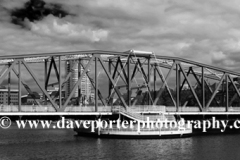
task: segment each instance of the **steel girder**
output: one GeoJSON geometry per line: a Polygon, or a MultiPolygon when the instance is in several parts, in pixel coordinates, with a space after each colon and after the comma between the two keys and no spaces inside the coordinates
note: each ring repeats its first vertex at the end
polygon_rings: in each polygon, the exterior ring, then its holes
{"type": "MultiPolygon", "coordinates": [[[[100,99],[105,106],[113,103],[112,99],[115,98],[120,101],[120,105],[124,106],[125,108],[133,106],[137,103],[137,96],[143,96],[147,99],[146,104],[151,105],[157,105],[161,99],[163,93],[166,88],[168,95],[176,108],[176,111],[180,111],[181,103],[182,97],[181,95],[186,82],[188,87],[187,88],[192,95],[199,108],[199,111],[207,111],[213,102],[218,105],[222,104],[229,112],[229,107],[234,103],[240,99],[239,83],[233,80],[233,78],[240,77],[240,73],[184,59],[176,57],[157,56],[146,54],[138,54],[132,55],[128,52],[116,52],[95,50],[93,51],[87,51],[67,52],[21,55],[5,56],[0,56],[0,64],[4,65],[3,69],[0,72],[0,83],[13,71],[19,79],[18,84],[20,93],[22,84],[26,89],[26,84],[21,76],[21,66],[23,64],[46,97],[45,100],[48,99],[56,111],[64,111],[73,97],[74,92],[77,88],[81,89],[80,82],[85,74],[90,80],[92,76],[95,77],[94,83],[91,79],[90,81],[95,94],[95,111],[98,111],[98,99],[100,99]],[[65,101],[62,105],[62,91],[67,82],[70,78],[72,73],[70,71],[62,82],[61,77],[62,73],[61,70],[62,66],[61,61],[72,60],[84,60],[89,60],[89,62],[86,67],[82,65],[83,71],[78,77],[77,83],[73,87],[69,97],[65,97],[65,101]],[[29,65],[31,63],[45,63],[44,67],[45,75],[44,86],[42,86],[37,75],[29,65]],[[100,82],[97,73],[103,70],[108,82],[108,93],[105,93],[99,85],[100,82]],[[48,86],[59,85],[58,95],[51,97],[47,92],[48,86]],[[48,84],[51,74],[51,69],[54,68],[58,82],[50,84],[48,84]],[[92,64],[95,66],[95,75],[91,75],[88,71],[92,64]],[[124,87],[127,91],[125,98],[122,89],[124,87]],[[137,88],[137,92],[134,96],[131,91],[137,88]],[[19,64],[17,72],[14,68],[15,64],[19,64]],[[146,93],[143,95],[142,89],[146,88],[146,93]],[[59,97],[59,105],[54,101],[59,97]],[[168,70],[167,73],[161,71],[161,69],[168,70]],[[198,86],[193,87],[194,80],[198,86]],[[213,84],[216,84],[216,80],[218,83],[213,88],[213,84]],[[47,66],[48,60],[50,63],[49,67],[47,66]],[[100,64],[102,68],[98,68],[98,64],[100,64]],[[218,98],[221,93],[222,98],[218,98]],[[58,60],[59,65],[55,64],[58,60]],[[104,65],[108,62],[108,66],[104,65]],[[152,75],[154,79],[150,79],[152,75]],[[137,83],[137,79],[141,79],[137,83]],[[171,82],[175,80],[175,84],[171,82]],[[126,85],[121,85],[122,82],[126,85]],[[175,90],[171,88],[176,88],[175,90]]],[[[27,89],[30,95],[32,91],[27,88],[27,89]]],[[[21,100],[19,103],[19,111],[21,106],[21,100]]],[[[9,77],[9,84],[11,77],[9,77]]]]}

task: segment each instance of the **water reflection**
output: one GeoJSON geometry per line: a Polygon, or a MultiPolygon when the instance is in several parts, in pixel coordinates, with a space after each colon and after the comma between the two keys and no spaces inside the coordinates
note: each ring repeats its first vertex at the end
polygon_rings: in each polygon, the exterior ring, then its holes
{"type": "Polygon", "coordinates": [[[167,159],[171,160],[178,159],[194,160],[211,159],[240,159],[239,147],[240,135],[237,134],[233,135],[209,136],[204,136],[176,139],[156,139],[146,140],[130,139],[132,140],[124,139],[102,139],[74,136],[75,133],[71,130],[4,130],[0,129],[0,159],[8,160],[9,159],[70,159],[116,159],[114,160],[123,159],[167,159]]]}

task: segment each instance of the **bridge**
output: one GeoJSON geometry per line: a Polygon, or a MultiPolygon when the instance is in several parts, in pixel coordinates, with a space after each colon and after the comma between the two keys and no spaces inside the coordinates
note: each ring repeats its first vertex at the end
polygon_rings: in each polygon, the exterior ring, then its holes
{"type": "Polygon", "coordinates": [[[0,106],[0,116],[13,115],[17,116],[32,115],[76,115],[80,116],[89,115],[94,116],[115,114],[114,109],[119,108],[122,110],[135,112],[140,114],[149,113],[160,113],[163,107],[166,114],[173,115],[240,115],[240,73],[193,61],[177,57],[161,56],[152,52],[132,50],[121,52],[95,50],[83,51],[17,55],[10,55],[0,56],[0,84],[6,85],[7,98],[5,101],[0,92],[0,99],[2,99],[0,106]],[[91,87],[90,93],[84,100],[82,95],[83,85],[83,78],[87,79],[91,87]],[[34,82],[42,94],[42,98],[37,98],[31,85],[29,85],[34,82]],[[23,92],[27,92],[27,96],[34,101],[30,104],[23,102],[23,92]],[[11,94],[13,88],[17,90],[17,101],[13,103],[11,94]],[[75,64],[67,71],[65,71],[66,65],[72,62],[75,64]],[[51,87],[56,87],[54,94],[49,92],[51,87]],[[72,77],[76,73],[74,81],[72,77]],[[72,86],[68,86],[72,80],[72,86]],[[30,79],[25,77],[31,77],[30,79]]]}

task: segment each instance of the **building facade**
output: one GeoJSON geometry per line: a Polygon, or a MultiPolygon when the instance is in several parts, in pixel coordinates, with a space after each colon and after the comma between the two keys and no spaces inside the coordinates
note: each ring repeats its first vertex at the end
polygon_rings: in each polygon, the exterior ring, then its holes
{"type": "MultiPolygon", "coordinates": [[[[82,66],[81,68],[81,72],[78,71],[79,66],[79,61],[77,60],[69,60],[65,62],[66,76],[70,73],[68,72],[72,72],[72,73],[65,86],[65,97],[68,97],[70,94],[74,86],[78,80],[78,74],[82,74],[83,70],[82,66]]],[[[91,95],[91,83],[89,79],[85,74],[82,79],[81,82],[81,96],[85,98],[83,99],[89,99],[91,95]]],[[[74,93],[73,97],[78,97],[78,89],[76,89],[74,93]]],[[[84,61],[83,62],[84,64],[84,61]]]]}
{"type": "Polygon", "coordinates": [[[2,104],[7,105],[8,103],[8,99],[10,95],[10,104],[15,105],[19,104],[18,103],[18,90],[16,89],[12,89],[10,90],[10,94],[8,97],[8,89],[0,89],[0,104],[2,104]]]}

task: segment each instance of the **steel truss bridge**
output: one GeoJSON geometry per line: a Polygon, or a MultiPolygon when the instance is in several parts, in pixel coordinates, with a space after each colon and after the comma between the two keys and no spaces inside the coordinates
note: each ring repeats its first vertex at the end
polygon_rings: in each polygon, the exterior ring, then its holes
{"type": "Polygon", "coordinates": [[[175,114],[184,115],[188,114],[195,115],[212,115],[216,114],[223,115],[240,115],[240,109],[239,103],[240,95],[238,79],[240,73],[177,57],[162,56],[149,52],[131,50],[124,52],[119,52],[95,50],[89,51],[64,52],[56,53],[50,53],[0,56],[0,64],[1,68],[0,75],[0,85],[4,82],[7,84],[8,98],[7,104],[0,104],[0,115],[112,115],[116,108],[123,110],[129,110],[140,113],[149,112],[161,112],[162,107],[165,107],[166,114],[175,114]],[[81,81],[86,75],[90,80],[95,96],[91,105],[83,106],[80,102],[76,105],[72,104],[73,99],[81,98],[79,93],[78,97],[74,97],[75,90],[81,90],[81,81]],[[68,96],[63,96],[63,91],[71,76],[73,70],[63,76],[63,71],[65,67],[65,61],[76,61],[78,64],[78,78],[71,90],[68,96]],[[30,85],[26,81],[25,74],[28,74],[36,84],[44,95],[42,102],[39,102],[34,95],[30,85]],[[11,104],[12,75],[17,76],[18,100],[18,104],[11,104]],[[21,102],[22,94],[24,87],[34,101],[35,105],[26,105],[21,102]],[[58,86],[58,90],[55,95],[51,95],[47,92],[50,86],[58,86]],[[170,106],[160,103],[166,96],[169,101],[170,106]],[[51,73],[52,69],[55,73],[56,82],[50,84],[50,80],[54,77],[51,73]],[[43,77],[39,72],[44,72],[43,77]]]}

